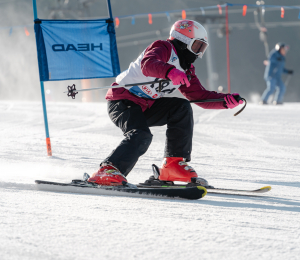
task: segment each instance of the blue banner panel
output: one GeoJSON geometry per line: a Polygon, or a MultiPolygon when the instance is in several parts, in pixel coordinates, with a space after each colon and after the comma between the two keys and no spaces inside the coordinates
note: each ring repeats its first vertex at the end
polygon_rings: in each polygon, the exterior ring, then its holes
{"type": "Polygon", "coordinates": [[[50,20],[43,20],[37,19],[35,22],[35,29],[38,58],[40,77],[40,81],[48,81],[78,79],[99,78],[115,77],[120,73],[120,69],[117,48],[114,26],[112,20],[50,20]]]}

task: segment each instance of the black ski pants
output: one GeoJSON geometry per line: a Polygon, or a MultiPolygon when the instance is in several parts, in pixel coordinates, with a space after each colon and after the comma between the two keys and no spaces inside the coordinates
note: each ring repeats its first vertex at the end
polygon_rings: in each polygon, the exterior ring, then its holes
{"type": "Polygon", "coordinates": [[[186,161],[190,161],[192,146],[193,124],[193,112],[190,104],[188,100],[172,97],[174,98],[161,98],[155,101],[154,104],[143,112],[139,105],[129,100],[108,101],[108,111],[111,121],[122,130],[125,137],[118,146],[102,163],[111,163],[121,171],[126,177],[138,160],[138,158],[146,152],[152,140],[152,135],[149,127],[160,126],[167,125],[166,138],[164,157],[181,157],[186,158],[186,161]]]}

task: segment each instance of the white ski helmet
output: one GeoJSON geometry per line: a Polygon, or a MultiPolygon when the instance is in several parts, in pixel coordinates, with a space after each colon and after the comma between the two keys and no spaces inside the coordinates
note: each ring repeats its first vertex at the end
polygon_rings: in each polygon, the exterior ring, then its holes
{"type": "Polygon", "coordinates": [[[170,31],[170,35],[169,39],[172,39],[170,40],[176,39],[186,44],[187,44],[187,49],[199,57],[202,58],[203,55],[208,45],[207,33],[204,27],[199,23],[195,21],[191,20],[180,20],[176,22],[175,22],[172,27],[170,31]]]}

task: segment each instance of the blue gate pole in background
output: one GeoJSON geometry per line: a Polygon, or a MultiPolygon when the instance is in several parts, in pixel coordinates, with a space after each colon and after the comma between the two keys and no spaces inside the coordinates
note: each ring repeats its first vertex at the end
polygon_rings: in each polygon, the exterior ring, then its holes
{"type": "Polygon", "coordinates": [[[107,3],[109,14],[110,19],[113,19],[111,6],[110,1],[111,0],[107,0],[107,3]]]}
{"type": "MultiPolygon", "coordinates": [[[[46,136],[46,142],[47,152],[48,156],[52,156],[52,152],[50,139],[48,125],[47,112],[46,108],[46,104],[44,88],[44,82],[42,81],[40,81],[41,93],[43,109],[44,121],[46,136]]],[[[33,2],[33,8],[34,20],[38,18],[37,15],[37,11],[36,0],[32,0],[33,2]]]]}

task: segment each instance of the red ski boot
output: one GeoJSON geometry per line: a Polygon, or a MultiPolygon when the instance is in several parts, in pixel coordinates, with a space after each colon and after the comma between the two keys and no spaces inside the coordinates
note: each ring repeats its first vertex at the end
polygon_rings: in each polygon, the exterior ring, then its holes
{"type": "Polygon", "coordinates": [[[123,185],[123,181],[124,182],[128,183],[124,175],[122,175],[120,171],[115,167],[112,165],[107,164],[100,167],[101,168],[86,181],[95,183],[99,185],[112,186],[118,186],[123,185]]]}
{"type": "Polygon", "coordinates": [[[166,181],[172,181],[191,182],[191,178],[195,177],[197,178],[198,176],[194,169],[186,163],[184,158],[180,157],[165,157],[163,161],[162,166],[160,170],[159,180],[166,181]]]}

